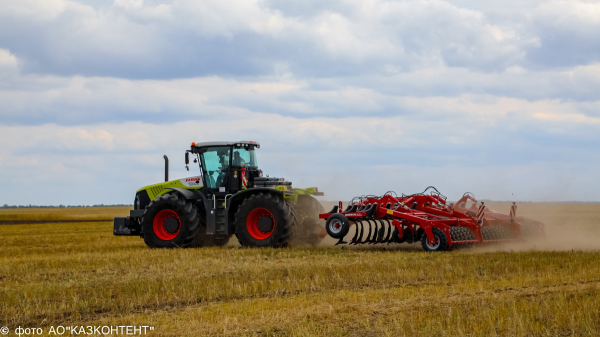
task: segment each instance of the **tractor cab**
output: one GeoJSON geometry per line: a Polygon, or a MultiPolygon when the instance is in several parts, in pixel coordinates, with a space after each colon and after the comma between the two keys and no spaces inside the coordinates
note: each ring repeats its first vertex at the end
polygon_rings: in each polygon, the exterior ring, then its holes
{"type": "Polygon", "coordinates": [[[224,193],[235,193],[248,187],[248,181],[253,181],[255,177],[259,177],[263,174],[258,168],[255,150],[260,147],[260,143],[249,141],[242,141],[238,142],[222,142],[192,143],[191,149],[186,152],[186,168],[189,163],[189,157],[190,153],[195,156],[194,163],[198,163],[201,171],[204,187],[217,194],[224,193]]]}

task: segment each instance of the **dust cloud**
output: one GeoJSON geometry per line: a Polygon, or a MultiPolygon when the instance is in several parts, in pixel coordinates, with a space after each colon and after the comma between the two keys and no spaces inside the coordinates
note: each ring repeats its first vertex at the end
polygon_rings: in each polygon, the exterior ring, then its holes
{"type": "MultiPolygon", "coordinates": [[[[485,247],[476,248],[475,251],[501,250],[516,251],[529,250],[552,251],[579,250],[600,250],[600,203],[545,203],[523,202],[517,204],[517,216],[521,216],[539,221],[545,224],[545,238],[485,247]]],[[[511,203],[489,202],[485,204],[491,209],[500,212],[509,213],[511,203]]]]}

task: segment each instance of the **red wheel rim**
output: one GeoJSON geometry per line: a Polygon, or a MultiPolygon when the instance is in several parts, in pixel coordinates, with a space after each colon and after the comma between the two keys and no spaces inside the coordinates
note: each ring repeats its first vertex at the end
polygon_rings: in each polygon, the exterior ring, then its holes
{"type": "Polygon", "coordinates": [[[165,209],[158,212],[154,218],[153,223],[153,229],[155,234],[158,238],[162,240],[167,241],[174,239],[179,233],[181,229],[181,223],[180,219],[178,215],[175,211],[169,209],[165,209]],[[165,227],[165,222],[171,218],[176,219],[177,223],[177,230],[174,232],[169,232],[165,227]]]}
{"type": "Polygon", "coordinates": [[[254,238],[258,240],[264,240],[270,237],[274,231],[275,227],[275,220],[273,214],[269,210],[262,208],[258,208],[251,211],[247,219],[247,229],[250,235],[254,238]],[[272,227],[269,231],[265,232],[259,229],[258,222],[263,217],[269,217],[272,222],[272,227]]]}

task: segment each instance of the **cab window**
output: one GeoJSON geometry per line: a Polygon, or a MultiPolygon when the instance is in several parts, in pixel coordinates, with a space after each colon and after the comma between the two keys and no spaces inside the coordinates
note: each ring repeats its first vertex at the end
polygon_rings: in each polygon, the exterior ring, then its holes
{"type": "Polygon", "coordinates": [[[232,161],[232,166],[239,167],[250,167],[254,168],[258,167],[254,146],[250,148],[238,148],[234,149],[232,161]]]}
{"type": "Polygon", "coordinates": [[[229,166],[230,154],[230,147],[208,147],[205,152],[201,154],[201,158],[202,164],[206,171],[205,176],[206,183],[208,188],[216,188],[224,186],[226,182],[225,177],[229,166]]]}

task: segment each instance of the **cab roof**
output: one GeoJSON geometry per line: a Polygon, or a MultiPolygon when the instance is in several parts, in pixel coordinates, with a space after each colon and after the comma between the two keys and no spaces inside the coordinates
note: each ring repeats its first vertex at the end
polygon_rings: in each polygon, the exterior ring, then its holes
{"type": "Polygon", "coordinates": [[[234,141],[236,142],[228,141],[215,141],[211,142],[193,143],[192,142],[192,147],[200,148],[203,147],[211,147],[222,146],[243,145],[253,145],[257,147],[258,148],[260,148],[260,144],[258,142],[252,141],[234,141]]]}

